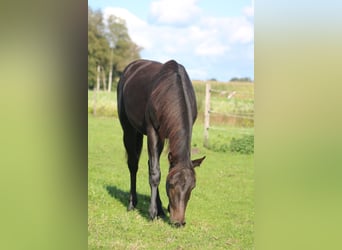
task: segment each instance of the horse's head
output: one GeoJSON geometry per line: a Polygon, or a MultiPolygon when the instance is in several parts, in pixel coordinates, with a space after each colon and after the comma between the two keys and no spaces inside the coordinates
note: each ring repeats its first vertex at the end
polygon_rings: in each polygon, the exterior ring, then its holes
{"type": "Polygon", "coordinates": [[[185,212],[187,204],[190,198],[191,192],[194,188],[196,184],[196,180],[194,168],[201,164],[205,157],[185,163],[184,162],[174,163],[172,157],[171,153],[169,153],[169,160],[171,168],[167,177],[166,184],[166,189],[169,200],[169,204],[168,209],[170,213],[170,217],[171,223],[178,227],[179,226],[185,226],[185,212]]]}

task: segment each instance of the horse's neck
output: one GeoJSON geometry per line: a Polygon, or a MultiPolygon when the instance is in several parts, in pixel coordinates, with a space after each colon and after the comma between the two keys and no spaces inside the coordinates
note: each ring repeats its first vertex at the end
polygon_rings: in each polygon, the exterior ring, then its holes
{"type": "Polygon", "coordinates": [[[170,152],[172,153],[172,157],[178,162],[185,161],[189,161],[190,159],[190,153],[191,147],[190,149],[191,135],[191,129],[190,127],[190,131],[187,132],[183,129],[177,132],[172,136],[169,139],[169,144],[170,152]]]}

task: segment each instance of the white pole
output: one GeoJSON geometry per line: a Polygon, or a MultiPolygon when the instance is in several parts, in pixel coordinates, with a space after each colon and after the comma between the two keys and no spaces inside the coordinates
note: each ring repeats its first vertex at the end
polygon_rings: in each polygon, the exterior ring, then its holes
{"type": "Polygon", "coordinates": [[[205,99],[204,122],[204,147],[207,147],[208,149],[209,143],[208,145],[209,136],[210,118],[210,83],[206,83],[205,99]]]}
{"type": "Polygon", "coordinates": [[[98,65],[97,68],[97,77],[96,86],[94,88],[94,96],[93,111],[93,115],[96,116],[96,110],[97,106],[96,108],[97,102],[97,92],[99,91],[100,79],[100,65],[98,65]]]}

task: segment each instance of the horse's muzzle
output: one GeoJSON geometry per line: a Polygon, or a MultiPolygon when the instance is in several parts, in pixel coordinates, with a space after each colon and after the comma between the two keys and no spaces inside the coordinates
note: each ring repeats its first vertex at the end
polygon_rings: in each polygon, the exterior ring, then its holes
{"type": "Polygon", "coordinates": [[[186,223],[187,222],[175,222],[171,224],[173,225],[173,226],[177,228],[184,227],[186,223]]]}
{"type": "MultiPolygon", "coordinates": [[[[184,227],[186,223],[183,218],[183,222],[182,219],[178,218],[179,219],[171,219],[171,224],[172,226],[177,228],[184,227]]],[[[168,204],[168,208],[167,209],[169,213],[171,213],[170,204],[168,204]]]]}

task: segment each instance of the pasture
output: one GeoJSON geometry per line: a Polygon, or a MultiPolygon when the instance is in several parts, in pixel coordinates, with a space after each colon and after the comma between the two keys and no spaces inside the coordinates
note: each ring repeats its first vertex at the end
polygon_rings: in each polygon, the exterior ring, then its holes
{"type": "MultiPolygon", "coordinates": [[[[173,228],[168,222],[169,218],[150,221],[148,212],[150,192],[148,177],[146,142],[145,137],[137,178],[138,205],[136,210],[127,212],[127,208],[129,192],[129,172],[126,163],[125,153],[122,141],[122,132],[120,124],[115,114],[116,98],[115,93],[100,93],[98,101],[104,107],[113,106],[100,116],[95,117],[89,113],[88,120],[88,249],[253,249],[254,215],[254,159],[253,154],[246,155],[236,153],[210,150],[203,147],[203,125],[200,116],[194,126],[192,144],[192,158],[198,158],[206,155],[206,159],[196,171],[197,181],[196,187],[193,191],[186,212],[187,225],[183,228],[173,228]]],[[[221,130],[211,134],[212,142],[228,143],[234,137],[238,137],[242,134],[253,134],[253,128],[245,127],[228,126],[223,123],[217,123],[221,130]]],[[[168,203],[165,188],[165,179],[168,171],[167,154],[163,153],[161,157],[161,181],[159,187],[165,213],[168,203]]],[[[89,94],[88,111],[92,108],[92,94],[89,94]]]]}

